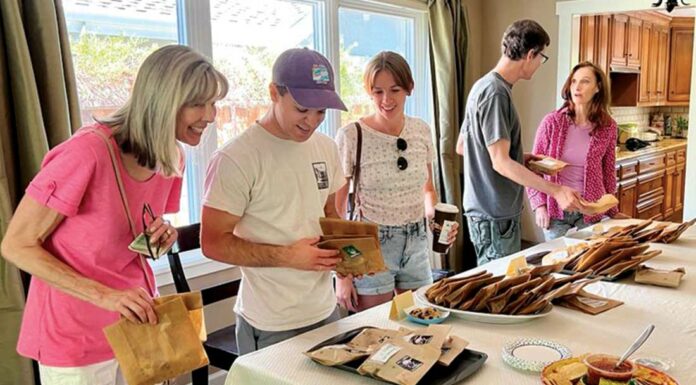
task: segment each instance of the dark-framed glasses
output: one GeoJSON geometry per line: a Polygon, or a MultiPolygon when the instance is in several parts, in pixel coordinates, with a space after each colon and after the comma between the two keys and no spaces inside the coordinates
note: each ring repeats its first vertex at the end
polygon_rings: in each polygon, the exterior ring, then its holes
{"type": "Polygon", "coordinates": [[[545,54],[542,52],[539,53],[539,54],[542,58],[542,59],[541,63],[543,64],[547,62],[549,59],[549,57],[545,54]]]}
{"type": "Polygon", "coordinates": [[[149,256],[151,259],[156,260],[159,256],[160,248],[160,244],[157,245],[154,253],[151,245],[149,232],[147,230],[148,225],[153,222],[156,218],[153,211],[148,203],[145,203],[143,206],[141,218],[143,227],[143,235],[144,235],[149,256]],[[149,216],[149,220],[145,218],[149,216]]]}
{"type": "MultiPolygon", "coordinates": [[[[397,160],[397,168],[400,170],[406,170],[408,166],[408,162],[405,157],[404,157],[400,155],[397,160]]],[[[396,142],[397,149],[399,152],[403,152],[407,149],[408,145],[405,139],[402,138],[398,138],[396,142]]]]}

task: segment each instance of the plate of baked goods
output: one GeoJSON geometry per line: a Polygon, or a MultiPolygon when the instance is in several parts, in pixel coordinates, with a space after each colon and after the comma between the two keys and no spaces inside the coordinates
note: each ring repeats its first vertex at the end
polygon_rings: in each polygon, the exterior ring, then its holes
{"type": "Polygon", "coordinates": [[[579,385],[612,384],[651,385],[679,385],[675,379],[663,372],[640,364],[627,361],[623,363],[621,367],[615,369],[613,364],[604,369],[595,367],[593,368],[587,367],[593,363],[588,363],[588,358],[595,356],[605,356],[603,355],[585,355],[564,359],[551,363],[542,370],[541,375],[541,380],[544,385],[579,385]],[[615,375],[620,376],[623,365],[631,368],[627,378],[614,380],[610,379],[615,375]]]}
{"type": "Polygon", "coordinates": [[[453,316],[472,321],[487,323],[507,324],[524,322],[549,315],[553,307],[551,301],[576,292],[575,281],[586,278],[586,275],[575,275],[559,278],[554,277],[551,273],[560,271],[561,265],[555,266],[537,266],[525,273],[512,277],[501,275],[495,276],[486,270],[464,276],[445,278],[430,286],[420,288],[415,293],[416,302],[444,311],[448,311],[453,316]]]}

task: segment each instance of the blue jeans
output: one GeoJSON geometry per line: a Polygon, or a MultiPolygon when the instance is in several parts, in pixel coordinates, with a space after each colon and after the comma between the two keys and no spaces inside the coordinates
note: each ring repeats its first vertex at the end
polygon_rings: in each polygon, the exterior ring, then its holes
{"type": "Polygon", "coordinates": [[[470,238],[474,246],[477,256],[477,264],[480,266],[493,260],[501,258],[517,252],[521,250],[521,240],[520,217],[504,220],[489,220],[482,217],[472,216],[467,216],[467,220],[470,238]]]}
{"type": "Polygon", "coordinates": [[[544,230],[545,241],[549,241],[564,236],[570,229],[575,227],[579,230],[590,225],[590,224],[584,222],[583,214],[576,212],[569,212],[563,211],[563,219],[551,219],[549,223],[549,228],[544,230]]]}
{"type": "Polygon", "coordinates": [[[419,221],[400,226],[379,225],[379,236],[381,251],[388,271],[377,273],[373,275],[354,280],[356,290],[359,295],[376,295],[394,292],[395,288],[404,290],[415,289],[432,283],[432,275],[429,256],[430,251],[425,221],[419,221]]]}
{"type": "Polygon", "coordinates": [[[237,314],[236,319],[235,331],[239,353],[241,355],[249,353],[288,339],[319,327],[336,321],[341,318],[338,305],[333,313],[327,318],[312,325],[300,328],[284,331],[266,331],[255,328],[250,324],[241,316],[237,314]]]}

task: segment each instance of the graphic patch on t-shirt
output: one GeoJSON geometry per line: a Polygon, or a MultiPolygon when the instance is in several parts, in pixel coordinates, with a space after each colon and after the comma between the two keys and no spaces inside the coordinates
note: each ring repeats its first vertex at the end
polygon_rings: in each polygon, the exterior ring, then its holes
{"type": "Polygon", "coordinates": [[[318,189],[322,190],[329,188],[329,181],[326,162],[316,162],[311,164],[312,165],[317,183],[318,189]]]}

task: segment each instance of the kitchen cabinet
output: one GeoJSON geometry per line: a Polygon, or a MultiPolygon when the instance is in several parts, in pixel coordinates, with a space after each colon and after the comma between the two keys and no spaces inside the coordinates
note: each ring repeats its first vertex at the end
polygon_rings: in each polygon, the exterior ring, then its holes
{"type": "Polygon", "coordinates": [[[642,20],[638,18],[632,17],[622,14],[612,15],[611,21],[610,54],[610,68],[615,69],[627,69],[640,70],[640,57],[641,41],[640,39],[642,20]]]}
{"type": "Polygon", "coordinates": [[[641,29],[641,36],[640,40],[641,48],[641,69],[639,87],[639,103],[650,103],[654,101],[656,95],[654,90],[656,85],[656,78],[654,68],[655,64],[654,60],[657,56],[656,47],[657,49],[656,41],[652,41],[655,36],[653,24],[645,20],[641,29]]]}
{"type": "Polygon", "coordinates": [[[694,27],[694,18],[674,18],[671,25],[670,38],[671,42],[670,47],[668,98],[668,102],[689,102],[691,82],[692,58],[694,27]]]}
{"type": "Polygon", "coordinates": [[[670,35],[668,26],[655,25],[653,32],[653,38],[655,43],[656,49],[652,48],[656,55],[652,63],[656,63],[656,70],[651,74],[655,82],[655,86],[653,88],[655,97],[653,104],[660,105],[666,104],[667,96],[667,71],[669,59],[669,39],[670,35]]]}
{"type": "Polygon", "coordinates": [[[663,141],[660,148],[637,152],[633,154],[620,153],[617,159],[617,196],[620,212],[634,218],[673,221],[677,222],[682,221],[684,192],[685,186],[685,160],[686,146],[685,141],[668,141],[663,141]]]}
{"type": "Polygon", "coordinates": [[[611,15],[593,15],[591,16],[582,16],[580,20],[579,53],[579,61],[589,61],[596,65],[606,73],[610,70],[608,66],[609,48],[608,42],[610,33],[610,27],[611,15]]]}
{"type": "Polygon", "coordinates": [[[690,93],[694,22],[693,18],[673,17],[652,11],[627,14],[599,15],[589,15],[580,17],[578,60],[583,61],[590,61],[604,70],[610,77],[612,92],[612,106],[641,106],[688,105],[690,93]]]}

